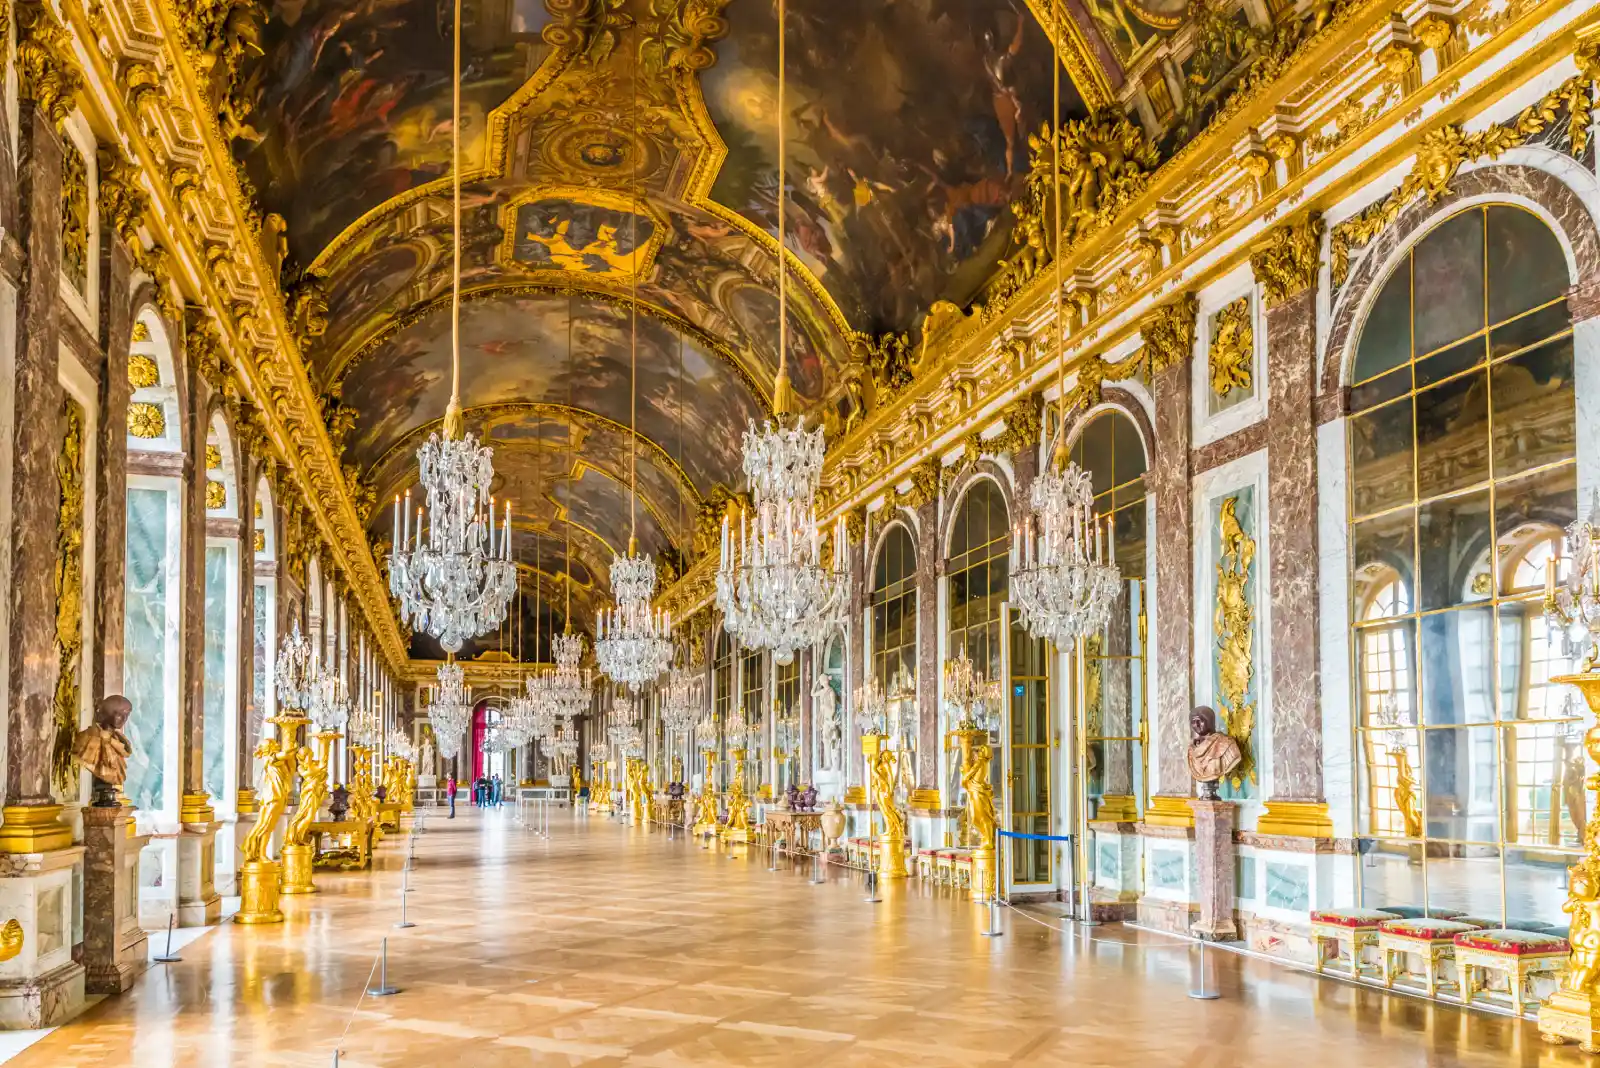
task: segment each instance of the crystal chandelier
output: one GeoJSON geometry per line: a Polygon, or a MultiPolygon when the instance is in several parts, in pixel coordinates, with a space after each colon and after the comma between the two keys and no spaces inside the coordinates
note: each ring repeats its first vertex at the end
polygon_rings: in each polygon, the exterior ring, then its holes
{"type": "Polygon", "coordinates": [[[1103,526],[1095,515],[1091,476],[1071,462],[1062,471],[1042,474],[1036,480],[1031,493],[1032,517],[1025,519],[1011,549],[1011,598],[1031,635],[1050,639],[1060,649],[1105,627],[1119,591],[1121,573],[1110,559],[1109,518],[1103,526]]]}
{"type": "Polygon", "coordinates": [[[459,664],[452,662],[440,666],[437,673],[438,683],[430,709],[430,717],[434,725],[440,756],[445,759],[452,759],[459,755],[461,742],[471,718],[471,703],[465,687],[463,670],[459,664]]]}
{"type": "Polygon", "coordinates": [[[525,744],[533,737],[533,703],[531,698],[522,694],[518,694],[508,699],[499,723],[499,727],[509,747],[515,748],[525,744]]]}
{"type": "Polygon", "coordinates": [[[716,591],[727,629],[749,648],[770,649],[777,664],[791,663],[795,651],[825,639],[840,617],[847,585],[841,566],[846,535],[841,515],[833,539],[833,567],[823,568],[814,504],[823,464],[823,429],[807,432],[798,424],[785,427],[781,413],[778,422],[767,421],[760,431],[752,424],[744,436],[744,470],[749,480],[755,516],[741,512],[737,531],[732,530],[730,517],[724,516],[716,591]]]}
{"type": "Polygon", "coordinates": [[[508,747],[508,742],[498,727],[491,727],[485,733],[480,745],[480,751],[487,755],[504,753],[508,747]]]}
{"type": "Polygon", "coordinates": [[[390,559],[390,590],[400,601],[401,619],[436,637],[447,652],[457,652],[465,640],[493,629],[502,622],[515,587],[515,566],[511,560],[510,505],[507,501],[502,522],[497,531],[490,488],[493,478],[492,453],[470,433],[453,438],[447,430],[444,436],[434,432],[418,451],[419,475],[428,504],[413,515],[409,490],[403,505],[396,496],[393,543],[397,546],[390,559]]]}
{"type": "Polygon", "coordinates": [[[668,731],[675,735],[686,735],[694,728],[696,720],[704,706],[704,675],[698,671],[680,667],[672,670],[662,699],[661,710],[663,723],[668,731]]]}
{"type": "Polygon", "coordinates": [[[864,734],[886,736],[890,733],[887,698],[878,677],[874,674],[869,676],[863,685],[855,689],[853,696],[854,712],[864,734]]]}
{"type": "Polygon", "coordinates": [[[552,649],[556,667],[545,676],[546,685],[556,715],[569,722],[587,712],[590,705],[593,686],[593,672],[581,666],[585,643],[581,635],[565,633],[552,638],[552,649]]]}
{"type": "Polygon", "coordinates": [[[525,704],[530,738],[546,740],[552,736],[557,716],[553,696],[543,677],[530,677],[525,682],[525,704]]]}
{"type": "Polygon", "coordinates": [[[602,673],[636,693],[666,670],[672,656],[670,615],[651,606],[656,580],[653,560],[648,556],[638,554],[631,543],[629,555],[614,557],[610,575],[616,606],[601,611],[596,624],[596,657],[602,673]]]}
{"type": "Polygon", "coordinates": [[[317,670],[313,681],[312,696],[308,711],[318,731],[338,732],[343,730],[350,718],[351,706],[344,680],[334,673],[317,670]]]}
{"type": "Polygon", "coordinates": [[[415,756],[415,748],[410,740],[403,731],[396,728],[390,731],[388,737],[388,755],[407,761],[413,760],[415,756]]]}
{"type": "Polygon", "coordinates": [[[373,746],[380,736],[382,719],[381,710],[376,693],[371,701],[365,702],[351,712],[348,722],[348,737],[353,744],[363,746],[373,746]]]}
{"type": "Polygon", "coordinates": [[[318,670],[313,658],[311,643],[302,633],[297,619],[289,635],[281,643],[275,667],[274,676],[277,705],[282,709],[303,713],[315,699],[313,689],[318,670]]]}
{"type": "Polygon", "coordinates": [[[719,747],[715,714],[708,709],[699,719],[695,726],[695,735],[696,749],[707,752],[715,752],[719,747]]]}
{"type": "Polygon", "coordinates": [[[946,661],[944,673],[944,696],[947,703],[960,711],[955,728],[961,730],[977,729],[994,730],[1004,696],[1003,687],[999,680],[987,680],[963,649],[956,658],[946,661]]]}
{"type": "Polygon", "coordinates": [[[1600,489],[1597,489],[1587,518],[1574,521],[1566,530],[1565,547],[1569,565],[1564,581],[1558,574],[1562,560],[1552,554],[1546,565],[1546,592],[1543,606],[1548,627],[1565,635],[1569,653],[1583,656],[1582,671],[1592,671],[1600,660],[1600,489]]]}
{"type": "Polygon", "coordinates": [[[564,727],[558,727],[549,745],[549,749],[552,760],[558,768],[566,768],[572,764],[577,754],[578,744],[575,730],[564,727]]]}

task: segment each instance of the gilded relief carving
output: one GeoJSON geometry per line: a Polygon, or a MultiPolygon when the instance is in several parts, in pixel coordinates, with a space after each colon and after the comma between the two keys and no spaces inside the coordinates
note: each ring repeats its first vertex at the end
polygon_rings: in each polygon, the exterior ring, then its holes
{"type": "Polygon", "coordinates": [[[64,399],[62,436],[56,466],[60,488],[55,582],[58,677],[53,705],[55,728],[52,756],[53,782],[63,796],[74,797],[77,783],[76,764],[71,748],[78,729],[82,640],[83,584],[82,564],[84,532],[83,410],[69,397],[64,399]]]}
{"type": "Polygon", "coordinates": [[[1208,354],[1209,379],[1212,391],[1219,398],[1228,398],[1236,392],[1249,395],[1253,386],[1254,340],[1250,297],[1246,295],[1230,303],[1215,314],[1212,323],[1212,331],[1208,354]]]}
{"type": "Polygon", "coordinates": [[[1320,260],[1320,249],[1324,226],[1320,212],[1310,211],[1290,222],[1270,229],[1264,238],[1252,247],[1250,261],[1255,276],[1262,286],[1267,308],[1272,308],[1315,286],[1320,260]]]}
{"type": "Polygon", "coordinates": [[[61,255],[62,271],[77,294],[87,297],[90,266],[90,199],[89,178],[86,161],[71,138],[63,138],[61,201],[61,255]]]}
{"type": "Polygon", "coordinates": [[[134,402],[129,405],[127,417],[127,427],[129,434],[136,438],[145,439],[159,439],[165,435],[166,429],[164,410],[159,404],[148,402],[134,402]]]}
{"type": "Polygon", "coordinates": [[[1216,567],[1216,600],[1213,613],[1213,626],[1217,648],[1216,674],[1220,709],[1225,719],[1227,732],[1238,742],[1244,759],[1229,777],[1234,790],[1242,790],[1244,782],[1256,783],[1256,764],[1252,741],[1256,703],[1250,695],[1253,676],[1253,635],[1254,613],[1250,583],[1257,542],[1242,528],[1237,513],[1239,496],[1231,496],[1223,502],[1220,515],[1220,557],[1216,567]]]}
{"type": "Polygon", "coordinates": [[[154,359],[147,355],[136,353],[129,356],[128,371],[129,383],[133,389],[138,389],[154,387],[160,384],[159,366],[154,359]]]}
{"type": "Polygon", "coordinates": [[[36,0],[20,0],[15,9],[17,27],[16,68],[20,92],[23,98],[32,100],[59,130],[74,106],[74,97],[82,88],[82,77],[72,56],[72,38],[47,4],[36,0]]]}
{"type": "Polygon", "coordinates": [[[224,483],[216,480],[207,480],[205,491],[205,502],[207,510],[218,510],[226,507],[227,500],[226,487],[224,483]]]}

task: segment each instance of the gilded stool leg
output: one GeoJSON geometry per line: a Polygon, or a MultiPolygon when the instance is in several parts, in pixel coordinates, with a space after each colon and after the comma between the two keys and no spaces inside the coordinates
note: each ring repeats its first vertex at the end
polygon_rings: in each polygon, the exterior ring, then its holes
{"type": "Polygon", "coordinates": [[[1469,964],[1463,963],[1458,960],[1458,970],[1463,1004],[1468,1006],[1472,1004],[1475,986],[1474,977],[1474,967],[1469,964]]]}
{"type": "Polygon", "coordinates": [[[1438,980],[1437,973],[1439,960],[1437,952],[1430,946],[1424,953],[1425,975],[1426,987],[1429,998],[1436,997],[1438,980]]]}
{"type": "Polygon", "coordinates": [[[1326,959],[1326,937],[1318,934],[1313,936],[1315,951],[1314,956],[1316,974],[1322,974],[1326,959]]]}

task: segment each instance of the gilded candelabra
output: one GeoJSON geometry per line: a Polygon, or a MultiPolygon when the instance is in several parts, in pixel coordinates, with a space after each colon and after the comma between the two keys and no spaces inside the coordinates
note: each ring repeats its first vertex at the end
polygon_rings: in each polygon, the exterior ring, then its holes
{"type": "Polygon", "coordinates": [[[702,786],[697,799],[696,819],[694,829],[695,834],[714,834],[718,828],[719,808],[715,785],[715,769],[716,753],[714,749],[705,749],[703,753],[705,764],[702,786]]]}
{"type": "Polygon", "coordinates": [[[944,698],[959,710],[958,722],[952,733],[959,744],[962,757],[961,780],[965,794],[968,828],[974,842],[971,896],[974,901],[987,901],[994,895],[997,817],[991,775],[993,753],[990,738],[1003,697],[1003,689],[998,680],[987,680],[963,649],[957,657],[946,662],[944,673],[944,698]]]}
{"type": "Polygon", "coordinates": [[[371,762],[372,748],[358,744],[351,747],[353,766],[350,800],[350,817],[356,821],[375,822],[377,817],[377,804],[372,779],[371,762]]]}
{"type": "MultiPolygon", "coordinates": [[[[1568,898],[1562,909],[1571,916],[1569,962],[1556,991],[1543,1001],[1537,1017],[1542,1038],[1555,1044],[1574,1039],[1585,1053],[1600,1053],[1600,804],[1594,804],[1584,832],[1584,856],[1568,869],[1568,898]]],[[[1588,519],[1574,523],[1567,529],[1566,548],[1571,570],[1558,585],[1560,560],[1554,558],[1547,564],[1546,621],[1553,633],[1564,633],[1569,647],[1584,654],[1581,673],[1552,677],[1551,683],[1575,686],[1598,721],[1586,731],[1583,744],[1591,759],[1600,764],[1600,494],[1598,490],[1588,519]]],[[[1589,775],[1584,786],[1600,798],[1600,775],[1589,775]]]]}
{"type": "Polygon", "coordinates": [[[294,748],[283,748],[276,737],[265,737],[257,746],[255,754],[263,763],[261,800],[257,822],[242,844],[244,859],[241,869],[241,907],[234,921],[243,924],[281,923],[284,917],[279,907],[281,865],[268,857],[267,852],[278,821],[284,814],[293,784],[294,764],[294,748]]]}
{"type": "Polygon", "coordinates": [[[313,880],[313,848],[310,841],[310,829],[328,795],[329,754],[333,739],[340,735],[337,731],[320,730],[311,735],[317,743],[315,754],[310,746],[297,746],[295,752],[296,765],[300,774],[301,784],[296,811],[286,825],[283,852],[284,867],[282,893],[291,895],[315,893],[316,889],[313,880]]]}
{"type": "Polygon", "coordinates": [[[747,751],[743,746],[730,748],[730,755],[734,762],[734,768],[728,788],[728,820],[722,834],[726,840],[741,842],[748,840],[750,828],[750,800],[745,786],[747,751]]]}
{"type": "Polygon", "coordinates": [[[888,745],[888,736],[874,733],[863,733],[862,738],[863,753],[866,758],[871,796],[883,818],[884,826],[879,839],[879,876],[885,878],[903,878],[910,875],[906,860],[907,816],[897,806],[895,799],[895,775],[899,762],[899,753],[888,745]]]}

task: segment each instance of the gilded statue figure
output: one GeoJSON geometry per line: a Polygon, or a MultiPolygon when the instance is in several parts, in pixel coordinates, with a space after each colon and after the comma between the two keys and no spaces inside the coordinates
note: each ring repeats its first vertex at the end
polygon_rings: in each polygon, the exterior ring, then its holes
{"type": "Polygon", "coordinates": [[[1580,994],[1588,994],[1600,978],[1600,881],[1585,861],[1569,868],[1569,897],[1561,908],[1572,917],[1568,940],[1572,949],[1568,967],[1561,981],[1561,989],[1580,994]]]}
{"type": "Polygon", "coordinates": [[[315,757],[308,745],[295,749],[296,762],[302,780],[297,809],[285,828],[285,844],[304,845],[309,841],[310,826],[317,818],[318,811],[328,795],[328,774],[326,765],[315,757]]]}
{"type": "Polygon", "coordinates": [[[72,752],[79,764],[93,776],[93,807],[118,807],[117,788],[126,782],[128,758],[131,754],[131,743],[123,731],[132,710],[131,702],[123,695],[115,694],[103,698],[99,703],[93,721],[77,733],[72,752]]]}
{"type": "Polygon", "coordinates": [[[1393,795],[1395,805],[1402,815],[1404,833],[1409,837],[1421,837],[1423,828],[1416,789],[1417,784],[1407,749],[1403,745],[1393,748],[1392,754],[1396,769],[1396,777],[1393,795]]]}
{"type": "Polygon", "coordinates": [[[255,750],[255,756],[263,762],[263,784],[257,821],[241,846],[245,862],[261,862],[267,859],[267,847],[279,819],[285,811],[293,780],[294,748],[281,749],[277,738],[268,737],[262,739],[255,750]]]}
{"type": "Polygon", "coordinates": [[[1245,779],[1255,783],[1256,773],[1251,751],[1255,702],[1247,700],[1253,672],[1253,612],[1248,587],[1257,542],[1243,530],[1236,513],[1238,496],[1225,499],[1221,511],[1221,556],[1216,565],[1217,584],[1213,623],[1218,648],[1217,659],[1218,685],[1228,732],[1238,742],[1242,760],[1228,775],[1234,789],[1239,789],[1245,779]]]}
{"type": "Polygon", "coordinates": [[[1242,754],[1238,742],[1228,734],[1218,731],[1214,709],[1204,706],[1197,706],[1190,715],[1191,743],[1186,754],[1186,762],[1191,775],[1201,787],[1200,797],[1209,800],[1218,800],[1217,782],[1230,774],[1242,763],[1242,754]]]}
{"type": "Polygon", "coordinates": [[[970,752],[962,764],[961,781],[967,800],[968,827],[975,843],[980,846],[994,843],[997,824],[997,816],[990,776],[993,749],[986,740],[975,738],[965,744],[970,746],[970,752]]]}
{"type": "Polygon", "coordinates": [[[868,759],[872,790],[872,801],[876,804],[884,819],[886,836],[895,840],[903,840],[906,832],[906,817],[897,807],[895,801],[895,774],[898,763],[898,753],[883,746],[868,759]]]}

